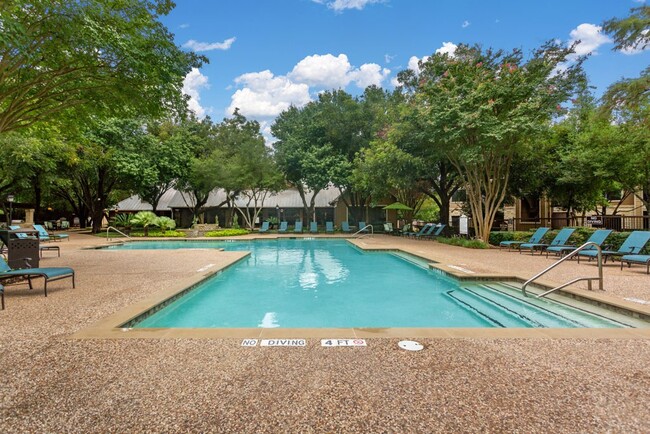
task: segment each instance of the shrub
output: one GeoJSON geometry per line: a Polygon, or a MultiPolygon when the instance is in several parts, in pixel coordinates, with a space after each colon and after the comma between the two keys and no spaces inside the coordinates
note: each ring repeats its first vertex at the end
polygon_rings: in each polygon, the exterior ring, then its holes
{"type": "Polygon", "coordinates": [[[154,212],[150,211],[140,211],[131,218],[131,221],[134,226],[141,227],[144,229],[144,236],[148,236],[149,226],[157,226],[158,216],[154,212]]]}
{"type": "Polygon", "coordinates": [[[440,243],[468,248],[475,249],[488,249],[489,245],[485,243],[481,240],[475,239],[468,239],[456,237],[449,238],[443,237],[438,237],[437,239],[440,243]]]}
{"type": "Polygon", "coordinates": [[[169,237],[173,238],[178,237],[184,237],[187,235],[183,232],[172,230],[163,231],[159,230],[151,230],[146,234],[143,232],[131,232],[130,237],[169,237]]]}
{"type": "Polygon", "coordinates": [[[211,231],[204,234],[204,236],[209,237],[225,237],[245,235],[251,233],[247,230],[243,229],[222,229],[224,230],[211,231]]]}
{"type": "Polygon", "coordinates": [[[125,228],[129,229],[133,226],[132,219],[133,215],[131,214],[121,213],[123,214],[116,214],[111,220],[111,224],[116,227],[119,228],[125,228]]]}
{"type": "Polygon", "coordinates": [[[157,222],[158,223],[155,225],[159,227],[161,231],[165,232],[173,230],[176,226],[176,222],[172,219],[168,217],[164,216],[162,216],[157,218],[157,222]]]}

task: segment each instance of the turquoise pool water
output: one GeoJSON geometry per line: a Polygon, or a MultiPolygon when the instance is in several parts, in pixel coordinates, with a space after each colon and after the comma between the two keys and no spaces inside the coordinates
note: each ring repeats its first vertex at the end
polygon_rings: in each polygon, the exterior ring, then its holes
{"type": "Polygon", "coordinates": [[[251,251],[251,255],[199,285],[194,289],[156,312],[142,317],[133,328],[240,328],[263,327],[271,328],[430,327],[625,327],[625,324],[549,300],[525,298],[509,284],[493,282],[464,284],[423,267],[423,262],[407,255],[385,252],[364,253],[344,240],[292,239],[224,242],[133,242],[111,248],[131,249],[223,248],[227,250],[251,251]]]}

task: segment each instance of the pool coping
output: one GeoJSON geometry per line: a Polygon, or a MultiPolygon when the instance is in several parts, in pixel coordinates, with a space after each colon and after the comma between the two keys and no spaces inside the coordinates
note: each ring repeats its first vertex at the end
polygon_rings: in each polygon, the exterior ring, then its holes
{"type": "MultiPolygon", "coordinates": [[[[547,328],[543,329],[525,328],[486,329],[480,328],[266,328],[159,328],[137,329],[123,326],[154,308],[186,293],[204,281],[220,273],[250,255],[250,252],[238,252],[242,255],[236,256],[222,267],[199,276],[194,276],[171,285],[167,288],[130,305],[71,335],[69,339],[182,339],[186,338],[205,339],[239,338],[243,339],[304,338],[481,338],[489,339],[500,338],[545,339],[569,338],[592,339],[650,339],[650,328],[625,328],[621,329],[599,328],[547,328]]],[[[364,251],[386,251],[401,252],[421,258],[429,263],[429,267],[461,281],[497,281],[526,282],[525,278],[516,275],[476,274],[469,275],[402,248],[375,247],[360,244],[357,239],[338,237],[326,237],[344,239],[364,251]]],[[[558,293],[566,296],[609,308],[615,312],[628,311],[633,318],[650,320],[650,309],[595,291],[590,291],[573,288],[565,288],[558,293]]],[[[542,280],[534,285],[541,289],[554,287],[554,283],[542,280]]],[[[274,237],[264,237],[248,238],[244,241],[279,238],[295,238],[286,236],[274,237]]],[[[221,239],[217,241],[239,241],[241,240],[221,239]]]]}

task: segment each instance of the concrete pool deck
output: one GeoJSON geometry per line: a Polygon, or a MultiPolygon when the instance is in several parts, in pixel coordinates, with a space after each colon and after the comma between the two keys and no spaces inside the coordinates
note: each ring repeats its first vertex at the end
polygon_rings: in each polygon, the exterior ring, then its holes
{"type": "MultiPolygon", "coordinates": [[[[105,244],[105,239],[73,233],[70,241],[60,241],[61,259],[46,252],[40,266],[72,266],[77,272],[77,289],[72,289],[68,281],[53,282],[44,298],[39,281],[32,292],[24,284],[7,286],[7,309],[0,312],[0,422],[3,432],[179,432],[295,432],[446,432],[471,431],[646,432],[650,430],[650,341],[643,334],[622,338],[587,330],[573,337],[541,335],[536,338],[478,337],[469,330],[459,334],[457,339],[414,336],[426,349],[415,354],[397,348],[398,337],[368,338],[368,347],[323,349],[318,338],[308,338],[306,347],[292,348],[241,347],[241,338],[182,338],[78,339],[74,336],[129,308],[170,289],[186,287],[236,260],[240,252],[219,252],[207,249],[168,252],[89,250],[83,248],[105,244]]],[[[533,275],[551,263],[550,259],[510,252],[468,250],[428,241],[405,240],[396,237],[376,236],[359,240],[366,248],[407,250],[467,274],[533,275]]],[[[617,264],[605,266],[605,296],[646,308],[643,303],[626,300],[650,301],[650,278],[642,267],[620,270],[617,264]]],[[[553,271],[547,279],[558,284],[575,277],[575,267],[595,275],[595,265],[570,263],[553,271]]]]}

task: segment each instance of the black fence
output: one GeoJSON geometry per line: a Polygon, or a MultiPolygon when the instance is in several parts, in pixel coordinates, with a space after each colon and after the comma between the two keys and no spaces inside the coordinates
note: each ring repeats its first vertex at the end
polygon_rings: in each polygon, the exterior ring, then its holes
{"type": "Polygon", "coordinates": [[[567,226],[576,227],[591,227],[599,229],[612,229],[618,231],[645,230],[650,229],[650,216],[630,216],[608,215],[610,216],[574,217],[565,217],[543,218],[534,221],[518,219],[510,219],[507,224],[509,230],[514,230],[523,231],[540,227],[550,227],[555,229],[559,229],[567,226]]]}

